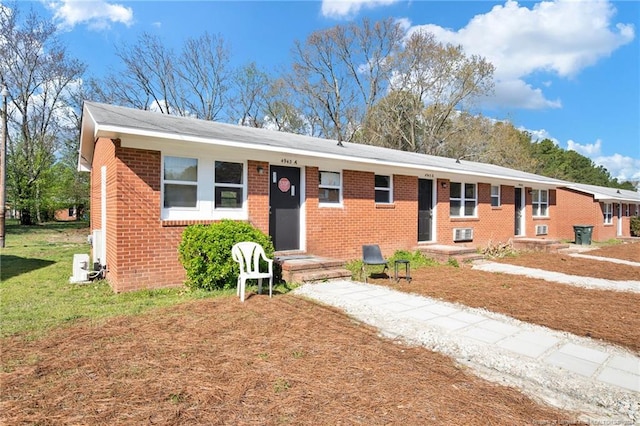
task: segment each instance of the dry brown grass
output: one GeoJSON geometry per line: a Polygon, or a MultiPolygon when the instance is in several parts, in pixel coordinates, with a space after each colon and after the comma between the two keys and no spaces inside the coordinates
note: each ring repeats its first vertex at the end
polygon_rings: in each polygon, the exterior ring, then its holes
{"type": "Polygon", "coordinates": [[[540,421],[573,421],[576,416],[537,404],[516,390],[487,382],[471,374],[442,355],[379,338],[374,330],[353,321],[337,311],[288,295],[279,295],[270,300],[264,296],[250,297],[243,305],[234,297],[188,303],[143,316],[113,319],[100,326],[83,325],[54,331],[45,339],[27,342],[16,336],[3,341],[2,404],[1,422],[7,424],[221,424],[257,425],[304,424],[308,425],[443,424],[471,425],[530,424],[540,421]]]}
{"type": "MultiPolygon", "coordinates": [[[[568,424],[577,416],[536,403],[516,390],[483,381],[441,354],[379,338],[374,330],[352,320],[340,312],[288,295],[276,295],[272,300],[264,296],[250,297],[244,304],[232,297],[186,303],[135,317],[121,317],[94,324],[88,323],[54,330],[46,337],[35,341],[16,336],[2,340],[2,390],[0,424],[136,424],[333,425],[444,424],[461,425],[568,424]]],[[[414,271],[414,282],[391,284],[395,288],[500,312],[523,320],[603,340],[640,351],[640,295],[584,289],[537,280],[442,266],[414,271]]],[[[536,265],[569,265],[565,259],[531,256],[536,265]]],[[[613,264],[607,265],[608,277],[622,277],[622,269],[613,264]]],[[[584,271],[593,261],[570,266],[584,271]]],[[[380,279],[376,283],[389,285],[389,280],[380,279]]]]}

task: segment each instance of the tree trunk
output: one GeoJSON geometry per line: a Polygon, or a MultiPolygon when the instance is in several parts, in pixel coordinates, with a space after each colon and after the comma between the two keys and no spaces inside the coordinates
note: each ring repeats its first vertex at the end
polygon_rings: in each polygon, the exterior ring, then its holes
{"type": "Polygon", "coordinates": [[[20,211],[20,224],[24,226],[29,226],[33,225],[31,214],[29,208],[22,208],[20,211]]]}

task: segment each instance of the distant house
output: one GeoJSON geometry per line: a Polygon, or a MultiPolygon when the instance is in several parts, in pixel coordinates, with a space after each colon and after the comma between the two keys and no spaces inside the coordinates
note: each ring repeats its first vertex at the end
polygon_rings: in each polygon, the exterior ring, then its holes
{"type": "Polygon", "coordinates": [[[630,217],[640,215],[640,193],[633,191],[582,184],[569,183],[565,186],[558,189],[558,209],[565,213],[559,218],[557,234],[559,238],[573,239],[574,235],[573,225],[586,225],[593,226],[592,235],[592,241],[603,241],[623,237],[630,237],[630,217]]]}
{"type": "Polygon", "coordinates": [[[78,210],[74,207],[68,207],[70,208],[60,209],[55,211],[54,218],[57,221],[73,221],[78,220],[77,211],[78,210]]]}
{"type": "Polygon", "coordinates": [[[556,238],[565,234],[563,213],[559,213],[558,187],[566,186],[566,182],[492,165],[419,154],[359,144],[345,143],[305,136],[166,115],[90,102],[83,106],[79,169],[91,172],[91,226],[93,237],[94,260],[107,267],[107,277],[115,291],[181,285],[186,277],[176,252],[183,231],[189,224],[207,224],[225,218],[248,221],[272,237],[276,250],[282,253],[303,253],[347,260],[360,258],[362,244],[378,243],[386,256],[399,249],[410,250],[429,244],[461,245],[473,247],[525,237],[556,238]]]}

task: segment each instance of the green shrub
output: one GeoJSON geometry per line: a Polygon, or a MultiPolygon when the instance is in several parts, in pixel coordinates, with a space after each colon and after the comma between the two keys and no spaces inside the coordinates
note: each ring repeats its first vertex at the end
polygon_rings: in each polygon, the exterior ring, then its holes
{"type": "Polygon", "coordinates": [[[638,237],[640,237],[640,216],[632,216],[630,222],[631,236],[638,237]]]}
{"type": "Polygon", "coordinates": [[[239,221],[224,220],[210,225],[193,225],[186,228],[179,246],[179,258],[186,271],[187,277],[187,286],[193,289],[199,289],[210,290],[235,288],[239,271],[238,264],[233,260],[231,251],[234,244],[244,241],[252,241],[262,245],[268,258],[273,258],[274,248],[270,237],[248,223],[239,221]]]}
{"type": "MultiPolygon", "coordinates": [[[[427,257],[418,250],[412,253],[404,250],[399,250],[394,253],[392,257],[388,258],[389,271],[386,272],[389,274],[393,274],[394,260],[409,260],[412,269],[428,266],[434,266],[438,264],[434,259],[427,257]]],[[[360,281],[364,281],[364,278],[362,274],[362,269],[363,263],[361,259],[357,259],[346,263],[345,268],[352,273],[352,279],[360,281]]],[[[373,270],[378,271],[382,268],[379,266],[371,267],[373,270]]]]}

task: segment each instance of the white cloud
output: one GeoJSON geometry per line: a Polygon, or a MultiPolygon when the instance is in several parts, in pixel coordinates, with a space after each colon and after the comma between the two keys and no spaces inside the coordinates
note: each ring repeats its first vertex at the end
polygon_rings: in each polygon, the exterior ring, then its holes
{"type": "Polygon", "coordinates": [[[348,18],[358,13],[363,7],[370,8],[389,5],[400,0],[323,0],[322,2],[321,11],[323,16],[333,18],[348,18]]]}
{"type": "MultiPolygon", "coordinates": [[[[609,55],[619,47],[629,43],[636,37],[632,24],[613,23],[615,8],[611,3],[601,0],[589,1],[555,0],[537,3],[531,9],[512,1],[496,6],[490,11],[472,18],[466,26],[456,31],[431,24],[412,27],[409,31],[430,31],[442,42],[462,45],[467,54],[477,54],[483,56],[495,66],[496,90],[495,103],[504,101],[509,105],[525,108],[537,108],[560,107],[560,100],[547,100],[542,91],[527,84],[524,79],[536,72],[570,78],[609,55]],[[511,93],[510,89],[516,89],[517,93],[511,93]]],[[[542,84],[546,87],[550,84],[548,80],[542,84]]]]}
{"type": "Polygon", "coordinates": [[[571,140],[567,140],[567,150],[573,150],[591,159],[597,165],[602,166],[607,169],[611,176],[622,182],[627,180],[636,181],[640,181],[640,159],[625,156],[616,153],[610,156],[605,156],[601,155],[602,141],[597,139],[593,144],[581,144],[571,140]]]}
{"type": "Polygon", "coordinates": [[[559,146],[559,141],[555,138],[551,136],[549,132],[545,129],[541,129],[535,130],[527,129],[521,126],[518,130],[528,132],[531,136],[533,142],[540,142],[545,139],[551,140],[556,146],[559,146]]]}
{"type": "Polygon", "coordinates": [[[498,80],[495,85],[493,95],[485,100],[485,105],[506,108],[540,109],[553,108],[559,108],[563,105],[559,99],[553,100],[546,99],[540,88],[535,88],[521,79],[513,79],[511,80],[498,80]]]}
{"type": "Polygon", "coordinates": [[[640,159],[624,156],[619,154],[615,154],[611,156],[599,156],[592,159],[596,164],[601,165],[607,169],[611,175],[611,176],[616,178],[620,181],[640,181],[640,159]]]}
{"type": "Polygon", "coordinates": [[[102,0],[83,1],[81,0],[53,0],[46,3],[49,8],[54,12],[54,19],[62,28],[71,29],[77,25],[82,24],[86,24],[90,29],[97,30],[109,29],[112,23],[119,23],[129,26],[133,23],[133,13],[132,9],[119,4],[115,4],[102,0]]]}
{"type": "Polygon", "coordinates": [[[585,156],[590,157],[596,156],[600,154],[602,145],[601,140],[596,140],[596,142],[592,144],[581,144],[576,142],[572,140],[567,140],[567,149],[575,151],[585,156]]]}

